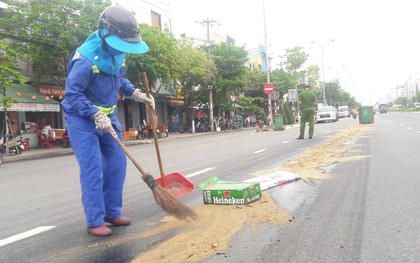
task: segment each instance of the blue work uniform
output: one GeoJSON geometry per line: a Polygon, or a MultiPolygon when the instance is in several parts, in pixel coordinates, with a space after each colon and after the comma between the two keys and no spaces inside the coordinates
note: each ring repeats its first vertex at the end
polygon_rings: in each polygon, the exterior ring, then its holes
{"type": "Polygon", "coordinates": [[[126,173],[127,160],[124,152],[109,133],[105,133],[95,128],[95,122],[93,116],[97,111],[101,110],[109,117],[118,136],[122,141],[121,125],[117,117],[117,105],[119,92],[127,96],[131,96],[135,88],[124,76],[125,72],[121,56],[115,59],[104,51],[98,33],[94,32],[86,41],[72,56],[68,65],[67,79],[64,99],[62,103],[63,110],[66,114],[66,120],[67,128],[72,147],[80,168],[80,180],[83,205],[88,227],[95,227],[103,225],[106,218],[114,218],[121,217],[122,201],[122,194],[126,173]],[[107,63],[114,63],[111,69],[103,65],[107,63]]]}

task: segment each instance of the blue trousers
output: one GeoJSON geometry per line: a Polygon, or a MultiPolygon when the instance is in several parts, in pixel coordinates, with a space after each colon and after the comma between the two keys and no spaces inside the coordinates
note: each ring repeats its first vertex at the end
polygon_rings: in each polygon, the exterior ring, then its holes
{"type": "MultiPolygon", "coordinates": [[[[105,218],[116,218],[121,216],[123,187],[126,174],[127,159],[124,152],[109,133],[105,133],[95,128],[95,124],[93,120],[88,119],[76,116],[66,116],[67,126],[69,136],[72,148],[78,162],[80,170],[80,180],[82,196],[82,202],[87,222],[87,227],[94,227],[103,225],[105,218]]],[[[116,131],[121,141],[123,141],[121,131],[117,130],[116,131]]]]}

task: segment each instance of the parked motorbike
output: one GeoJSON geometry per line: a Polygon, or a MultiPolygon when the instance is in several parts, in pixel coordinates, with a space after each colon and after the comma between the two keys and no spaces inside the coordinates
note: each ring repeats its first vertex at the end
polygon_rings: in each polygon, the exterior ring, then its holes
{"type": "Polygon", "coordinates": [[[357,117],[357,113],[354,112],[352,115],[355,120],[357,117]]]}
{"type": "Polygon", "coordinates": [[[24,146],[22,142],[22,137],[20,136],[10,135],[9,133],[8,138],[8,140],[7,141],[6,139],[6,135],[0,138],[0,146],[2,153],[6,153],[6,140],[9,149],[9,153],[18,155],[22,153],[24,149],[24,146]]]}
{"type": "Polygon", "coordinates": [[[161,132],[161,136],[160,134],[161,138],[166,138],[170,135],[169,134],[167,127],[162,134],[161,132]]]}
{"type": "Polygon", "coordinates": [[[198,118],[194,121],[196,122],[195,125],[195,131],[198,132],[205,132],[209,131],[209,128],[206,120],[204,119],[198,119],[198,118]]]}
{"type": "MultiPolygon", "coordinates": [[[[145,129],[145,125],[142,125],[137,127],[138,132],[137,139],[138,139],[142,140],[146,138],[150,139],[153,138],[153,132],[152,128],[148,129],[145,129]]],[[[162,136],[161,135],[159,130],[156,130],[157,137],[158,139],[162,136]]]]}

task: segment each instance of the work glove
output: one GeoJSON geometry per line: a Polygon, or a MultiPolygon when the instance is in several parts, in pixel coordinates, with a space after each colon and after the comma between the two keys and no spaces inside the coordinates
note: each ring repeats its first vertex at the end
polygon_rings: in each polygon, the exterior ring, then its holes
{"type": "Polygon", "coordinates": [[[147,96],[146,94],[141,92],[137,89],[136,88],[131,96],[132,100],[133,99],[137,102],[143,102],[148,103],[152,108],[154,112],[155,110],[155,102],[153,97],[152,96],[148,97],[147,96]]]}
{"type": "Polygon", "coordinates": [[[113,129],[111,121],[102,111],[97,111],[93,116],[95,122],[96,128],[97,129],[101,129],[102,131],[107,133],[113,131],[113,129]]]}

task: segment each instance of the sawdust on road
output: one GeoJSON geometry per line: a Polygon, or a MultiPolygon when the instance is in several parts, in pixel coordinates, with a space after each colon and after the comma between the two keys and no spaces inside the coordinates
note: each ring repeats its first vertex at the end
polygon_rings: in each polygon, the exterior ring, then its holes
{"type": "MultiPolygon", "coordinates": [[[[265,191],[261,199],[247,206],[203,205],[193,208],[198,216],[197,221],[185,222],[167,216],[165,224],[142,234],[142,236],[156,235],[169,230],[177,229],[177,234],[168,240],[160,244],[152,250],[142,254],[131,263],[152,262],[198,262],[217,253],[222,254],[228,250],[231,239],[245,226],[249,224],[255,227],[260,223],[281,224],[287,224],[291,222],[290,217],[285,211],[278,207],[265,191]]],[[[364,136],[369,127],[365,125],[355,125],[344,130],[337,136],[318,146],[304,150],[301,154],[286,162],[280,167],[262,171],[252,174],[256,176],[265,175],[276,170],[289,171],[297,174],[304,180],[309,183],[319,180],[327,179],[330,175],[321,168],[343,161],[351,161],[353,158],[343,158],[344,154],[351,145],[345,143],[364,136]]],[[[358,158],[365,158],[365,156],[359,156],[358,158]]]]}

